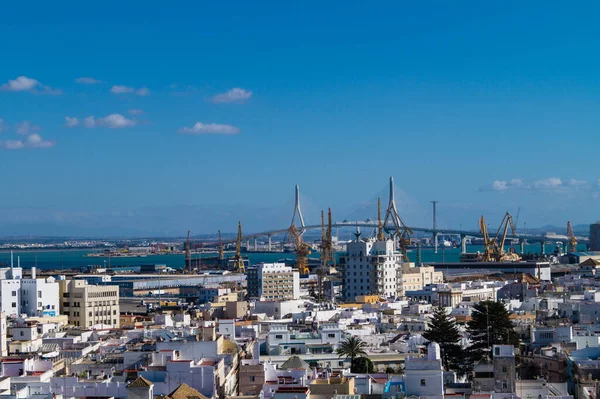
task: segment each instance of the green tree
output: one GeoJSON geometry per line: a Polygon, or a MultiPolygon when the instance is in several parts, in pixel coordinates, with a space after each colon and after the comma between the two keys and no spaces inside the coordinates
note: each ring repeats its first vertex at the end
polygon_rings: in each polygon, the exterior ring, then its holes
{"type": "Polygon", "coordinates": [[[359,338],[351,336],[341,342],[336,352],[340,357],[350,358],[352,367],[355,363],[355,359],[367,356],[365,349],[367,344],[359,338]]]}
{"type": "Polygon", "coordinates": [[[396,370],[392,367],[388,366],[385,370],[385,373],[388,374],[395,374],[396,370]]]}
{"type": "Polygon", "coordinates": [[[459,343],[461,338],[460,332],[454,318],[450,317],[444,308],[440,306],[434,310],[433,316],[428,323],[429,329],[421,335],[430,342],[435,342],[440,346],[442,363],[446,370],[457,370],[460,360],[465,356],[459,343]]]}
{"type": "Polygon", "coordinates": [[[357,357],[352,361],[351,370],[352,373],[358,373],[362,374],[367,373],[374,373],[375,369],[374,365],[370,359],[366,357],[357,357]]]}
{"type": "Polygon", "coordinates": [[[469,352],[473,361],[478,361],[487,355],[491,358],[493,354],[491,352],[491,347],[496,344],[502,344],[519,346],[519,338],[509,317],[509,313],[501,302],[491,301],[483,301],[474,305],[471,319],[467,324],[467,330],[470,335],[472,344],[469,348],[469,352]]]}

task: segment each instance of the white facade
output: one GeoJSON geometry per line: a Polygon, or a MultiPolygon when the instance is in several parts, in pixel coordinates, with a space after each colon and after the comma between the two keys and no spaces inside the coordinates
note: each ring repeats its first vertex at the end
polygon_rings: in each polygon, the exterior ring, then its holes
{"type": "Polygon", "coordinates": [[[298,299],[300,296],[300,278],[299,271],[295,270],[291,267],[287,266],[283,263],[261,263],[250,268],[247,273],[248,285],[248,296],[253,297],[260,298],[260,300],[281,300],[298,299]]]}
{"type": "Polygon", "coordinates": [[[45,316],[55,316],[59,315],[59,287],[57,282],[52,277],[44,278],[36,278],[36,273],[35,268],[32,268],[32,277],[27,279],[22,278],[22,268],[5,268],[0,270],[0,286],[0,311],[4,312],[7,316],[18,316],[25,314],[30,317],[45,316]]]}
{"type": "Polygon", "coordinates": [[[395,250],[393,240],[379,241],[370,238],[365,240],[356,240],[347,244],[347,253],[344,257],[345,262],[343,283],[344,287],[344,299],[349,302],[357,296],[364,295],[379,295],[388,298],[396,298],[401,277],[398,272],[401,268],[401,253],[395,250]]]}
{"type": "Polygon", "coordinates": [[[440,354],[440,348],[438,344],[431,342],[428,346],[428,353],[427,358],[420,358],[408,357],[405,364],[405,388],[407,397],[416,396],[420,398],[433,399],[443,399],[444,395],[444,388],[443,373],[440,354]]]}

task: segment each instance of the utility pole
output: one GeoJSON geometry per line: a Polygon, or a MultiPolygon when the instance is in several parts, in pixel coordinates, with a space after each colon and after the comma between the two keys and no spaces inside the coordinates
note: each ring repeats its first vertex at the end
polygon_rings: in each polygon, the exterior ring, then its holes
{"type": "Polygon", "coordinates": [[[436,200],[431,201],[431,202],[433,206],[433,231],[434,249],[434,253],[438,253],[438,244],[437,223],[437,205],[438,201],[436,200]]]}

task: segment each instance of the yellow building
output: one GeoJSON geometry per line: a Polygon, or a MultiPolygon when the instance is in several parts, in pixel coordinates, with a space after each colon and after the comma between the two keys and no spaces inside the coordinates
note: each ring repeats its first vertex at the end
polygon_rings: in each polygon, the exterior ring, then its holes
{"type": "Polygon", "coordinates": [[[350,378],[342,377],[337,378],[332,377],[325,379],[319,379],[313,380],[310,384],[310,399],[329,399],[336,395],[351,395],[355,394],[355,381],[353,377],[350,378]]]}
{"type": "Polygon", "coordinates": [[[98,325],[110,326],[112,328],[118,328],[120,324],[119,286],[103,285],[104,286],[93,285],[88,285],[86,280],[63,280],[59,282],[59,291],[61,298],[61,314],[66,315],[72,325],[86,328],[98,325]]]}

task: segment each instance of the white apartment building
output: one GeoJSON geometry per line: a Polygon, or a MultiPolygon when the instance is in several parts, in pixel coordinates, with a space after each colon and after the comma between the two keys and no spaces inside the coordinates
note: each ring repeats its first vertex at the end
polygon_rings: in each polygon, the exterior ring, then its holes
{"type": "Polygon", "coordinates": [[[113,285],[88,285],[87,280],[62,280],[60,283],[61,313],[67,316],[70,324],[75,326],[88,327],[100,325],[109,326],[112,328],[118,328],[120,324],[119,286],[113,285]]]}
{"type": "Polygon", "coordinates": [[[5,313],[8,316],[19,316],[25,314],[30,317],[49,316],[57,316],[59,313],[59,289],[58,284],[53,277],[43,278],[36,278],[36,268],[31,268],[31,278],[22,278],[22,267],[13,268],[0,268],[0,311],[5,313]]]}
{"type": "Polygon", "coordinates": [[[355,296],[368,295],[377,295],[389,298],[396,298],[398,291],[398,285],[401,279],[402,254],[395,249],[393,240],[378,241],[372,238],[360,239],[347,243],[347,253],[343,258],[344,267],[343,288],[343,296],[346,301],[354,300],[355,296]]]}
{"type": "Polygon", "coordinates": [[[247,284],[248,296],[252,298],[258,298],[262,301],[274,301],[295,299],[299,299],[300,295],[300,278],[299,271],[287,266],[283,263],[260,263],[247,269],[247,284]]]}

